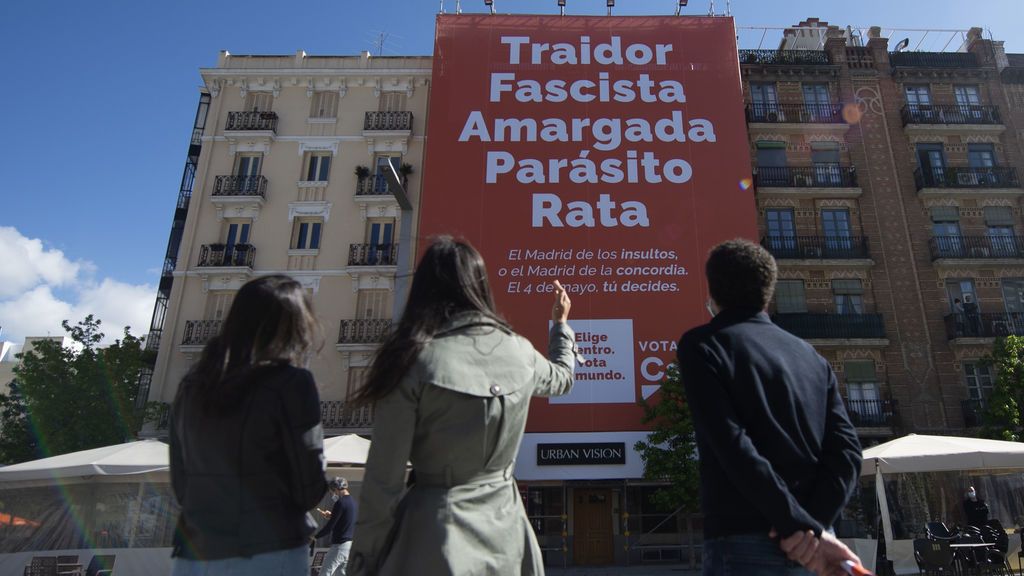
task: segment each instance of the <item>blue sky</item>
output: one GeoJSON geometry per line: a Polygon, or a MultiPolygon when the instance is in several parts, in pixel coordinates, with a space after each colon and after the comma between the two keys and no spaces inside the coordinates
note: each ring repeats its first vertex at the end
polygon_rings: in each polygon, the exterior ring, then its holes
{"type": "MultiPolygon", "coordinates": [[[[93,1],[9,0],[0,3],[0,66],[8,88],[0,93],[6,135],[0,141],[4,178],[0,186],[0,254],[21,250],[24,270],[0,262],[0,326],[7,326],[5,337],[61,331],[52,321],[60,314],[108,313],[117,325],[131,322],[137,334],[145,331],[172,215],[200,83],[199,68],[214,66],[221,48],[237,54],[291,54],[300,48],[312,54],[349,54],[374,49],[376,34],[385,33],[384,54],[428,54],[432,51],[433,23],[440,0],[310,0],[301,4],[252,0],[247,2],[103,0],[93,1]]],[[[1018,28],[1024,23],[1023,0],[837,1],[809,0],[733,0],[731,8],[739,26],[786,26],[812,15],[841,25],[957,29],[978,25],[1004,41],[1009,52],[1024,52],[1018,28]]],[[[672,14],[675,0],[618,0],[615,14],[672,14]]],[[[495,0],[500,12],[556,13],[556,0],[495,0]]],[[[605,0],[567,0],[570,14],[604,14],[605,0]]],[[[707,14],[709,0],[691,0],[686,13],[707,14]]],[[[483,0],[464,0],[464,12],[483,12],[483,0]]],[[[455,0],[445,0],[448,11],[454,11],[455,0]]],[[[726,0],[718,0],[715,6],[723,12],[726,0]]]]}

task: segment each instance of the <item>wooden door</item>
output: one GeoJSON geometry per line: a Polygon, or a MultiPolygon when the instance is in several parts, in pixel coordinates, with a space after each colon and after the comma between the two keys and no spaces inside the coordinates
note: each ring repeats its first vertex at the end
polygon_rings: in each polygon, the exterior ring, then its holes
{"type": "Polygon", "coordinates": [[[574,494],[574,549],[573,560],[576,565],[595,565],[610,564],[614,561],[612,513],[612,492],[606,489],[575,489],[574,494]]]}

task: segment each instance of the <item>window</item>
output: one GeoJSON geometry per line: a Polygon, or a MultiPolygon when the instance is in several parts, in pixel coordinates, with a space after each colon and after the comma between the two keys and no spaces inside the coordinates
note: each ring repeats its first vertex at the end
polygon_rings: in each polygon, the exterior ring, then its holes
{"type": "Polygon", "coordinates": [[[405,92],[384,92],[380,95],[379,102],[379,111],[384,112],[397,112],[406,111],[407,101],[407,96],[405,92]]]}
{"type": "Polygon", "coordinates": [[[1006,334],[1024,334],[1024,279],[1002,279],[1002,290],[1005,309],[1008,315],[1006,330],[1006,334]]]}
{"type": "Polygon", "coordinates": [[[248,244],[250,235],[251,223],[251,219],[226,219],[223,226],[225,242],[229,251],[237,244],[248,244]]]}
{"type": "Polygon", "coordinates": [[[993,389],[994,381],[991,366],[983,364],[977,361],[964,361],[963,365],[968,393],[968,397],[972,400],[982,401],[986,399],[993,389]]]}
{"type": "Polygon", "coordinates": [[[767,239],[770,250],[774,253],[783,255],[788,251],[794,253],[797,249],[797,241],[794,220],[794,213],[792,209],[766,209],[766,216],[767,239]]]}
{"type": "Polygon", "coordinates": [[[392,167],[395,172],[400,174],[399,171],[402,161],[402,156],[377,155],[375,159],[375,176],[373,184],[374,188],[374,192],[381,193],[388,193],[388,182],[385,175],[392,167]]]}
{"type": "Polygon", "coordinates": [[[245,99],[244,111],[256,112],[269,111],[272,109],[273,99],[273,94],[270,92],[248,92],[245,99]]]}
{"type": "Polygon", "coordinates": [[[797,313],[803,313],[807,312],[804,284],[803,280],[781,280],[777,282],[775,293],[776,307],[776,312],[780,314],[797,313]]]}
{"type": "Polygon", "coordinates": [[[777,141],[758,141],[756,145],[758,184],[766,186],[790,186],[790,175],[787,167],[786,148],[786,143],[777,141]]]}
{"type": "Polygon", "coordinates": [[[529,486],[527,490],[525,503],[528,517],[535,532],[538,536],[551,535],[560,537],[562,530],[562,515],[565,511],[564,494],[563,488],[558,486],[529,486]]]}
{"type": "Polygon", "coordinates": [[[824,246],[827,257],[848,257],[852,256],[853,243],[851,237],[851,229],[850,214],[848,209],[823,209],[821,213],[822,229],[824,236],[824,246]]]}
{"type": "Polygon", "coordinates": [[[293,228],[291,248],[298,250],[319,250],[322,226],[322,221],[319,219],[307,218],[300,218],[295,221],[293,228]]]}
{"type": "Polygon", "coordinates": [[[315,181],[324,182],[328,181],[332,155],[328,152],[318,152],[316,153],[308,153],[306,161],[305,181],[315,181]]]}
{"type": "Polygon", "coordinates": [[[992,144],[968,144],[968,163],[970,167],[981,168],[989,168],[995,166],[994,148],[992,144]]]}
{"type": "MultiPolygon", "coordinates": [[[[992,254],[1007,257],[1013,257],[1017,255],[1017,250],[1012,209],[1006,206],[987,206],[983,208],[987,228],[986,233],[992,254]]],[[[985,249],[985,245],[978,248],[985,249]]]]}
{"type": "Polygon", "coordinates": [[[873,360],[849,360],[844,362],[844,370],[847,392],[846,406],[854,424],[860,426],[881,425],[885,423],[885,412],[881,402],[875,364],[873,360]]]}
{"type": "Polygon", "coordinates": [[[311,100],[310,118],[316,118],[331,119],[336,118],[339,93],[335,92],[318,91],[313,93],[311,100]]]}
{"type": "Polygon", "coordinates": [[[957,105],[965,112],[974,107],[981,106],[980,97],[978,87],[973,85],[959,85],[954,87],[954,93],[957,105]]]}
{"type": "Polygon", "coordinates": [[[219,291],[211,290],[207,296],[207,302],[205,319],[210,320],[219,321],[225,318],[233,300],[235,293],[234,291],[219,291]]]}
{"type": "Polygon", "coordinates": [[[943,144],[917,144],[916,149],[918,161],[924,185],[929,187],[938,186],[944,186],[946,177],[945,170],[945,162],[943,144]]]}
{"type": "Polygon", "coordinates": [[[935,246],[940,257],[963,257],[965,253],[959,225],[959,212],[958,207],[953,206],[931,207],[931,215],[935,246]]]}
{"type": "Polygon", "coordinates": [[[927,111],[931,106],[929,85],[909,85],[905,87],[907,103],[911,108],[912,112],[916,112],[927,111]]]}
{"type": "Polygon", "coordinates": [[[836,279],[832,281],[832,288],[837,314],[864,314],[863,295],[864,291],[861,279],[836,279]]]}
{"type": "Polygon", "coordinates": [[[803,84],[802,89],[805,108],[810,120],[815,121],[826,119],[832,116],[832,109],[827,84],[819,83],[813,84],[803,84]]]}
{"type": "Polygon", "coordinates": [[[816,185],[823,186],[834,186],[841,184],[841,174],[839,164],[840,159],[839,147],[837,143],[833,142],[818,142],[811,145],[812,151],[812,161],[814,168],[814,180],[816,185]]]}
{"type": "Polygon", "coordinates": [[[960,313],[969,313],[979,311],[975,289],[972,279],[954,279],[946,281],[946,290],[951,312],[960,313]]]}
{"type": "Polygon", "coordinates": [[[236,166],[235,175],[242,177],[252,177],[259,176],[261,172],[262,154],[239,154],[236,159],[236,166]]]}
{"type": "Polygon", "coordinates": [[[782,120],[777,97],[776,87],[774,83],[750,83],[752,121],[778,121],[782,120]]]}
{"type": "Polygon", "coordinates": [[[387,319],[391,318],[392,300],[390,296],[390,291],[385,289],[372,289],[368,290],[359,290],[357,297],[357,309],[356,311],[357,319],[387,319]]]}

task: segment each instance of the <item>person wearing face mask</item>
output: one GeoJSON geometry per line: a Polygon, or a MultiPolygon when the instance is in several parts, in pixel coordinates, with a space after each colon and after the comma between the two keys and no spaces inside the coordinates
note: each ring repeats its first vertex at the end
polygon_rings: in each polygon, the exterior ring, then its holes
{"type": "Polygon", "coordinates": [[[357,511],[357,504],[350,494],[347,480],[342,477],[335,477],[329,483],[329,487],[333,504],[331,511],[324,514],[330,519],[313,538],[317,539],[331,533],[331,545],[327,554],[324,559],[321,576],[344,576],[350,550],[357,511]]]}
{"type": "Polygon", "coordinates": [[[979,527],[985,525],[989,517],[989,508],[983,499],[979,498],[974,487],[970,486],[965,496],[964,505],[965,514],[968,525],[979,527]]]}

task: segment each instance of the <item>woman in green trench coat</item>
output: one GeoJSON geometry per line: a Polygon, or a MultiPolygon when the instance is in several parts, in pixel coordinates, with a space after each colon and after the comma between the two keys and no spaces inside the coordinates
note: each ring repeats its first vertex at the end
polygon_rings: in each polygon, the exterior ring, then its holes
{"type": "Polygon", "coordinates": [[[574,334],[566,322],[571,302],[556,280],[547,358],[536,351],[528,340],[515,334],[496,313],[482,258],[470,245],[443,237],[429,247],[416,270],[405,314],[374,360],[360,400],[375,403],[375,426],[361,494],[348,575],[535,575],[544,573],[540,550],[511,475],[524,430],[531,396],[563,395],[571,389],[574,371],[574,334]],[[416,484],[405,489],[406,463],[412,461],[416,484]]]}

